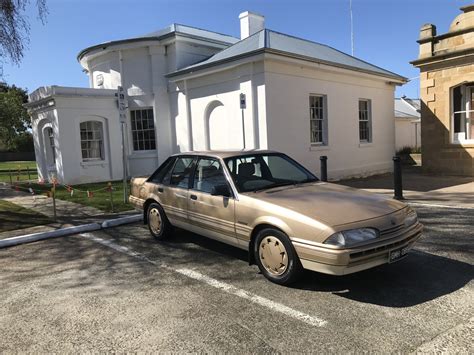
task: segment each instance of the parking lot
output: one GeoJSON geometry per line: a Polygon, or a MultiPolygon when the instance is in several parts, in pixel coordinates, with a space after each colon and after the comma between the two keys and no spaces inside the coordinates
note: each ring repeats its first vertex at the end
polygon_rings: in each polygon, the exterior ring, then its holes
{"type": "Polygon", "coordinates": [[[300,282],[289,288],[272,284],[259,274],[256,266],[249,266],[244,251],[183,231],[176,231],[174,238],[164,243],[157,243],[150,237],[146,227],[138,224],[13,247],[0,250],[0,301],[0,352],[129,351],[172,351],[195,352],[199,351],[266,352],[353,352],[368,350],[381,352],[438,351],[474,352],[474,293],[472,280],[474,275],[474,209],[462,209],[416,206],[420,219],[425,225],[424,235],[413,251],[401,262],[342,277],[336,277],[307,272],[300,282]]]}

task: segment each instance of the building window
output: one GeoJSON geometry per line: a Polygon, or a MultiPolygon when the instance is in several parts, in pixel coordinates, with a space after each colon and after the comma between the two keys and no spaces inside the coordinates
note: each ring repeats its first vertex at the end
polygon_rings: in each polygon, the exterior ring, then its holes
{"type": "Polygon", "coordinates": [[[88,121],[80,123],[81,148],[82,156],[83,161],[98,160],[104,160],[103,145],[103,126],[101,122],[97,121],[88,121]]]}
{"type": "Polygon", "coordinates": [[[453,142],[458,143],[474,140],[474,82],[456,87],[452,91],[452,114],[453,142]]]}
{"type": "Polygon", "coordinates": [[[370,100],[364,99],[359,99],[359,136],[360,142],[365,143],[372,141],[371,122],[371,104],[370,100]]]}
{"type": "Polygon", "coordinates": [[[312,95],[309,97],[310,115],[310,140],[311,144],[323,145],[327,144],[327,121],[326,100],[326,96],[320,95],[312,95]]]}
{"type": "Polygon", "coordinates": [[[136,151],[156,150],[154,119],[153,109],[148,109],[130,110],[131,120],[131,127],[133,143],[133,149],[136,151]]]}
{"type": "Polygon", "coordinates": [[[55,143],[54,132],[52,128],[50,127],[49,126],[46,130],[46,132],[49,144],[51,156],[51,159],[53,163],[56,161],[56,154],[55,143]]]}

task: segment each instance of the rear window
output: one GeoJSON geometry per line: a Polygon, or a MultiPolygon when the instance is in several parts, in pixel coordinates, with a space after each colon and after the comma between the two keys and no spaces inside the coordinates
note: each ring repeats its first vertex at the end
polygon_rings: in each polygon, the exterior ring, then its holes
{"type": "Polygon", "coordinates": [[[162,164],[160,166],[151,176],[148,180],[148,182],[159,183],[157,184],[166,183],[166,184],[170,181],[163,181],[167,174],[169,178],[169,174],[168,174],[173,166],[175,159],[174,157],[170,157],[162,164]]]}

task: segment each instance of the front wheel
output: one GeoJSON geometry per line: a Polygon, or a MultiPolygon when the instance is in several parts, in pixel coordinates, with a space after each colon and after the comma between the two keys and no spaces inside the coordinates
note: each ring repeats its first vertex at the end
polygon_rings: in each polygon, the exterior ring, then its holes
{"type": "Polygon", "coordinates": [[[286,234],[276,229],[268,228],[259,232],[254,243],[254,251],[255,259],[260,270],[265,277],[271,281],[278,284],[286,285],[296,281],[302,275],[302,266],[294,248],[286,234]]]}
{"type": "Polygon", "coordinates": [[[154,202],[150,204],[147,210],[147,217],[148,227],[151,234],[154,238],[158,240],[162,240],[168,237],[171,233],[171,226],[167,218],[163,209],[159,204],[154,202]]]}

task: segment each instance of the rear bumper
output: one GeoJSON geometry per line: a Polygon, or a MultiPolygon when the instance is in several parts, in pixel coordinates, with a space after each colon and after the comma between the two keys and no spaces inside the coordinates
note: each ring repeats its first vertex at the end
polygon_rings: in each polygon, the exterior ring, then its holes
{"type": "Polygon", "coordinates": [[[389,262],[389,256],[391,251],[403,248],[407,250],[412,248],[414,243],[420,238],[423,229],[422,225],[419,223],[401,235],[368,245],[362,247],[350,249],[331,249],[322,247],[317,245],[307,244],[303,241],[299,241],[292,240],[293,244],[303,266],[306,269],[332,275],[345,275],[375,267],[389,262]]]}
{"type": "Polygon", "coordinates": [[[134,208],[141,210],[143,210],[143,207],[145,200],[138,198],[132,195],[130,195],[128,199],[130,204],[134,206],[134,208]]]}

